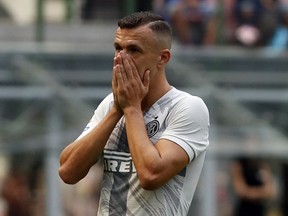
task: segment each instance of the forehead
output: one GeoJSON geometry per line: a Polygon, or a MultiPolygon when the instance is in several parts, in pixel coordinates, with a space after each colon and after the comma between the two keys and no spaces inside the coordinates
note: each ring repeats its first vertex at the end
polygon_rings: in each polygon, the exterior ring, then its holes
{"type": "Polygon", "coordinates": [[[148,43],[152,41],[154,37],[152,30],[146,25],[147,26],[141,26],[137,28],[129,29],[122,29],[118,27],[115,33],[115,43],[119,43],[125,45],[123,44],[130,43],[141,43],[143,42],[148,43]]]}

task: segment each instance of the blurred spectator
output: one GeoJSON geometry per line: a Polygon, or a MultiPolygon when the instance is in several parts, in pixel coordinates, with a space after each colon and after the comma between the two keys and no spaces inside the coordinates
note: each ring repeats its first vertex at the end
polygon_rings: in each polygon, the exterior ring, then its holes
{"type": "Polygon", "coordinates": [[[237,201],[234,211],[234,216],[264,216],[266,212],[266,205],[268,201],[276,196],[276,187],[273,178],[270,166],[262,161],[254,159],[242,158],[232,163],[231,171],[233,187],[236,195],[237,201]]]}
{"type": "Polygon", "coordinates": [[[282,0],[235,0],[233,10],[234,26],[234,34],[233,43],[249,47],[263,46],[267,46],[270,42],[276,30],[279,23],[279,2],[282,0]]]}
{"type": "Polygon", "coordinates": [[[279,22],[279,14],[278,9],[279,1],[277,0],[261,0],[262,11],[260,17],[260,21],[259,26],[260,34],[259,45],[262,46],[267,46],[267,45],[271,40],[271,39],[274,34],[279,22]]]}
{"type": "Polygon", "coordinates": [[[235,26],[236,28],[234,34],[235,38],[235,42],[241,45],[248,46],[257,46],[260,40],[260,31],[259,27],[260,23],[262,8],[262,6],[260,0],[235,0],[234,7],[234,14],[235,26]]]}
{"type": "Polygon", "coordinates": [[[175,31],[175,35],[180,42],[184,44],[200,45],[209,44],[213,44],[215,39],[215,25],[212,24],[215,13],[216,5],[216,1],[210,0],[154,0],[153,8],[155,12],[160,14],[164,16],[172,25],[175,31]]]}
{"type": "Polygon", "coordinates": [[[220,36],[219,40],[220,39],[223,45],[224,44],[225,45],[230,44],[234,37],[235,26],[234,13],[234,0],[222,0],[223,4],[219,5],[220,12],[222,12],[219,16],[221,24],[220,22],[221,31],[217,33],[218,37],[220,36]]]}
{"type": "Polygon", "coordinates": [[[288,4],[287,6],[283,6],[281,7],[280,18],[279,26],[277,28],[274,35],[273,36],[270,44],[268,45],[275,51],[280,51],[287,50],[288,48],[288,4]]]}
{"type": "Polygon", "coordinates": [[[2,186],[1,195],[6,202],[7,204],[7,216],[29,216],[31,215],[30,211],[31,205],[31,196],[27,180],[25,175],[19,170],[15,167],[13,167],[4,182],[2,186]]]}
{"type": "Polygon", "coordinates": [[[98,3],[94,0],[82,0],[81,3],[81,17],[84,21],[88,21],[92,20],[96,18],[96,3],[98,3]]]}
{"type": "Polygon", "coordinates": [[[179,1],[180,0],[153,0],[152,5],[152,10],[156,13],[162,16],[166,20],[170,23],[171,23],[171,20],[172,12],[175,6],[179,1]]]}

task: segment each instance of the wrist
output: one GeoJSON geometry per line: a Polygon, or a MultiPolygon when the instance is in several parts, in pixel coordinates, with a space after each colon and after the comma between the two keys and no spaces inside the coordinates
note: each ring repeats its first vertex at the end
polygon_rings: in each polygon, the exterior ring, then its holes
{"type": "Polygon", "coordinates": [[[111,110],[111,114],[119,117],[120,119],[123,115],[123,111],[118,107],[114,106],[113,107],[111,110]]]}
{"type": "Polygon", "coordinates": [[[126,107],[123,111],[124,115],[126,116],[135,115],[139,115],[139,114],[143,115],[142,113],[142,109],[140,108],[135,107],[131,106],[132,107],[126,107]]]}

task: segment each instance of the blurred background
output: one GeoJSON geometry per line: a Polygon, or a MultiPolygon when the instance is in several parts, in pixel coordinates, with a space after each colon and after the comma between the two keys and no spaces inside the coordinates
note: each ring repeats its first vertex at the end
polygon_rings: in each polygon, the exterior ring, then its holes
{"type": "MultiPolygon", "coordinates": [[[[59,153],[64,147],[78,137],[92,116],[94,110],[102,99],[111,92],[111,82],[114,50],[113,41],[118,19],[134,11],[151,10],[163,15],[172,24],[174,35],[174,44],[172,48],[172,58],[167,69],[167,76],[172,85],[203,98],[209,108],[211,121],[210,145],[198,188],[189,212],[189,216],[235,216],[244,196],[247,203],[251,194],[252,205],[266,207],[263,214],[257,213],[253,216],[288,216],[288,141],[288,0],[282,0],[73,0],[0,0],[0,190],[0,216],[88,216],[96,215],[100,187],[101,167],[96,165],[84,179],[75,185],[64,185],[58,177],[59,153]]],[[[248,211],[252,212],[252,207],[248,207],[248,211]]]]}

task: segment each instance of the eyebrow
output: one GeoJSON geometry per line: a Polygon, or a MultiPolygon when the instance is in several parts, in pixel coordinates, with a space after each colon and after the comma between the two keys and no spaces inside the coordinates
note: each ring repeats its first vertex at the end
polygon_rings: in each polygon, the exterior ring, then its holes
{"type": "MultiPolygon", "coordinates": [[[[126,49],[129,49],[127,50],[132,49],[136,49],[140,51],[144,50],[139,46],[136,44],[128,44],[126,47],[126,49]]],[[[115,42],[114,45],[115,48],[122,48],[122,46],[117,42],[115,42]]]]}
{"type": "Polygon", "coordinates": [[[140,51],[142,51],[142,48],[139,46],[135,44],[128,44],[127,47],[127,49],[136,49],[140,51]]]}

